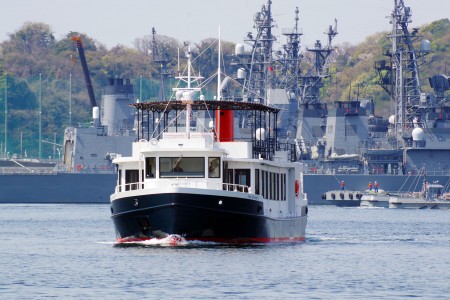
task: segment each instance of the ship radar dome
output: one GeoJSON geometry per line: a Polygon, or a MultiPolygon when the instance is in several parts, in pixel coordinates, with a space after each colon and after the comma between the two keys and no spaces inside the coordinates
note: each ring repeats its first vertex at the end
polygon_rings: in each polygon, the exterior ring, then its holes
{"type": "Polygon", "coordinates": [[[240,79],[245,79],[246,77],[247,72],[246,71],[244,68],[239,68],[237,72],[237,78],[240,79]]]}
{"type": "Polygon", "coordinates": [[[421,51],[426,52],[431,52],[431,43],[430,41],[425,39],[426,40],[422,40],[420,48],[421,51]]]}
{"type": "Polygon", "coordinates": [[[388,120],[390,125],[391,123],[392,125],[395,124],[395,115],[391,115],[388,120]]]}
{"type": "Polygon", "coordinates": [[[243,55],[244,53],[244,45],[240,43],[239,43],[235,45],[235,55],[243,55]]]}
{"type": "Polygon", "coordinates": [[[265,139],[265,129],[263,128],[258,128],[256,131],[256,139],[259,140],[264,141],[265,139]]]}
{"type": "Polygon", "coordinates": [[[424,139],[424,132],[422,128],[416,127],[418,128],[416,128],[412,131],[412,135],[413,141],[423,141],[424,139]]]}

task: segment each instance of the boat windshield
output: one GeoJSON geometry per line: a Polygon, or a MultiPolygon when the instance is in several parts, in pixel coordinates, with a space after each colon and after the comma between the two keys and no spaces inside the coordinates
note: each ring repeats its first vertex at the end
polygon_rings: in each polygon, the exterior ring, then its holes
{"type": "Polygon", "coordinates": [[[159,162],[160,170],[160,178],[175,177],[194,177],[198,178],[201,177],[205,177],[205,157],[161,157],[159,162]]]}

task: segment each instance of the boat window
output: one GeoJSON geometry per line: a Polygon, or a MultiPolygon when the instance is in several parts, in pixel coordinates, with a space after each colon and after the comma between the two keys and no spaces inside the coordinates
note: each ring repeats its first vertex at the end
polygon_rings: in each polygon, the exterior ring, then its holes
{"type": "Polygon", "coordinates": [[[260,191],[258,190],[260,189],[259,178],[260,171],[259,169],[255,169],[255,194],[259,194],[260,191]]]}
{"type": "Polygon", "coordinates": [[[226,177],[224,181],[224,183],[227,183],[224,186],[224,190],[231,190],[235,189],[233,187],[234,182],[233,181],[233,176],[234,170],[232,169],[228,169],[227,163],[226,165],[226,171],[225,175],[226,177]]]}
{"type": "Polygon", "coordinates": [[[159,161],[159,172],[161,178],[174,177],[197,177],[195,178],[205,177],[205,157],[161,157],[159,161]]]}
{"type": "Polygon", "coordinates": [[[273,198],[273,173],[271,172],[266,172],[269,173],[269,179],[267,181],[269,184],[269,194],[267,198],[268,199],[272,200],[273,198]]]}
{"type": "Polygon", "coordinates": [[[223,162],[223,183],[228,183],[228,164],[227,162],[223,162]]]}
{"type": "Polygon", "coordinates": [[[118,180],[119,192],[121,192],[121,188],[122,184],[121,185],[122,179],[122,171],[120,168],[118,171],[118,180]]]}
{"type": "Polygon", "coordinates": [[[139,181],[139,171],[137,170],[125,170],[125,189],[126,191],[131,190],[136,190],[138,186],[137,184],[139,181]]]}
{"type": "Polygon", "coordinates": [[[276,177],[275,184],[275,200],[280,200],[280,174],[276,173],[278,174],[275,174],[275,179],[276,177]]]}
{"type": "Polygon", "coordinates": [[[266,184],[265,177],[265,172],[263,169],[261,172],[261,186],[262,192],[261,190],[261,194],[265,199],[265,182],[266,184]]]}
{"type": "Polygon", "coordinates": [[[153,178],[155,177],[156,169],[156,158],[154,157],[146,157],[145,160],[145,177],[148,178],[153,178]]]}
{"type": "Polygon", "coordinates": [[[208,160],[208,174],[209,178],[220,178],[220,158],[218,157],[209,157],[208,160]]]}
{"type": "Polygon", "coordinates": [[[250,169],[236,169],[235,172],[235,184],[237,184],[237,190],[244,192],[248,192],[247,188],[248,187],[250,187],[250,169]],[[247,187],[243,187],[246,186],[248,186],[247,187]]]}

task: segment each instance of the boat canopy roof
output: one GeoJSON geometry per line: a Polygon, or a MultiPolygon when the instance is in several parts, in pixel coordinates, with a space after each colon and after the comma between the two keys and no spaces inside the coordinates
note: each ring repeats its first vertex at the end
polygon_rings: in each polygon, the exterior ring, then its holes
{"type": "Polygon", "coordinates": [[[160,112],[176,110],[184,110],[187,104],[191,104],[192,110],[241,110],[258,111],[274,113],[278,113],[280,110],[279,108],[271,107],[263,104],[250,102],[230,101],[208,100],[175,100],[171,101],[160,101],[142,102],[130,104],[131,107],[134,107],[139,110],[143,110],[155,112],[160,112]]]}

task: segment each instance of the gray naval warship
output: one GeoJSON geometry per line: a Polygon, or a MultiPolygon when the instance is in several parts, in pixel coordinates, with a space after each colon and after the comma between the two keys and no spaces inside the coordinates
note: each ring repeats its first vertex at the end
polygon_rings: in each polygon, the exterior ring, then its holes
{"type": "MultiPolygon", "coordinates": [[[[254,16],[254,32],[248,32],[243,44],[237,44],[232,60],[233,76],[225,77],[221,85],[223,98],[227,100],[257,102],[275,106],[281,109],[277,119],[277,127],[266,123],[264,129],[258,131],[259,139],[276,139],[294,145],[291,155],[308,166],[304,176],[304,189],[311,204],[327,204],[320,196],[327,191],[338,189],[344,181],[346,189],[364,191],[369,182],[377,181],[382,189],[388,191],[409,191],[421,188],[411,184],[425,180],[445,185],[449,178],[450,132],[450,109],[444,96],[449,87],[449,81],[446,75],[434,75],[429,81],[434,91],[433,95],[422,93],[419,69],[426,62],[431,50],[430,42],[421,38],[416,29],[409,30],[413,11],[400,0],[394,0],[394,8],[390,17],[392,28],[389,37],[392,46],[384,52],[386,59],[375,63],[380,83],[395,105],[395,113],[388,118],[376,117],[373,100],[336,101],[332,104],[321,102],[320,93],[328,74],[328,67],[334,52],[332,42],[337,33],[337,20],[326,32],[327,39],[325,44],[318,40],[312,48],[306,48],[307,55],[302,55],[300,40],[302,33],[298,26],[300,10],[296,9],[294,27],[280,30],[286,42],[278,51],[273,49],[276,39],[272,32],[273,26],[272,1],[268,0],[254,16]],[[311,66],[301,69],[309,61],[311,66]]],[[[135,129],[139,126],[149,126],[162,119],[160,115],[138,117],[127,105],[136,101],[131,82],[112,78],[104,90],[100,111],[92,99],[93,121],[91,126],[70,127],[65,130],[63,162],[54,167],[27,166],[25,162],[12,162],[16,167],[0,167],[0,202],[53,203],[107,203],[116,183],[116,176],[112,159],[120,155],[131,155],[131,142],[141,138],[150,139],[154,136],[137,137],[135,129]]],[[[246,139],[256,132],[256,121],[244,112],[235,114],[234,127],[234,139],[246,139]]],[[[162,65],[167,65],[167,58],[153,59],[162,65]]],[[[168,71],[164,69],[161,78],[162,85],[168,71]]]]}
{"type": "MultiPolygon", "coordinates": [[[[309,68],[301,70],[303,56],[300,52],[300,38],[302,34],[298,26],[298,7],[295,13],[295,27],[281,30],[287,41],[277,52],[272,48],[276,39],[271,32],[274,25],[271,9],[272,1],[268,1],[254,17],[256,33],[249,32],[244,42],[252,48],[246,52],[241,44],[236,45],[235,64],[237,68],[237,78],[246,88],[242,95],[242,101],[255,101],[267,103],[282,108],[278,121],[280,130],[272,136],[295,144],[297,159],[303,161],[308,167],[304,177],[304,188],[310,204],[326,204],[321,195],[325,192],[338,189],[344,184],[346,190],[365,191],[370,182],[378,182],[381,189],[388,191],[418,191],[422,185],[423,180],[445,184],[449,181],[450,161],[450,107],[446,101],[445,93],[450,87],[448,76],[436,75],[428,79],[435,93],[429,94],[422,92],[419,68],[426,63],[431,52],[431,43],[427,40],[422,40],[417,29],[408,29],[412,19],[412,10],[401,0],[394,0],[394,8],[390,16],[392,29],[388,36],[392,45],[383,52],[385,59],[375,62],[375,69],[378,75],[379,83],[389,95],[395,107],[394,114],[387,118],[376,117],[373,100],[336,101],[331,104],[321,102],[320,91],[329,75],[328,67],[334,52],[332,42],[337,33],[337,21],[328,30],[326,43],[316,42],[313,48],[305,48],[311,63],[309,68]]],[[[251,132],[251,122],[242,114],[236,125],[242,136],[251,132]]]]}

